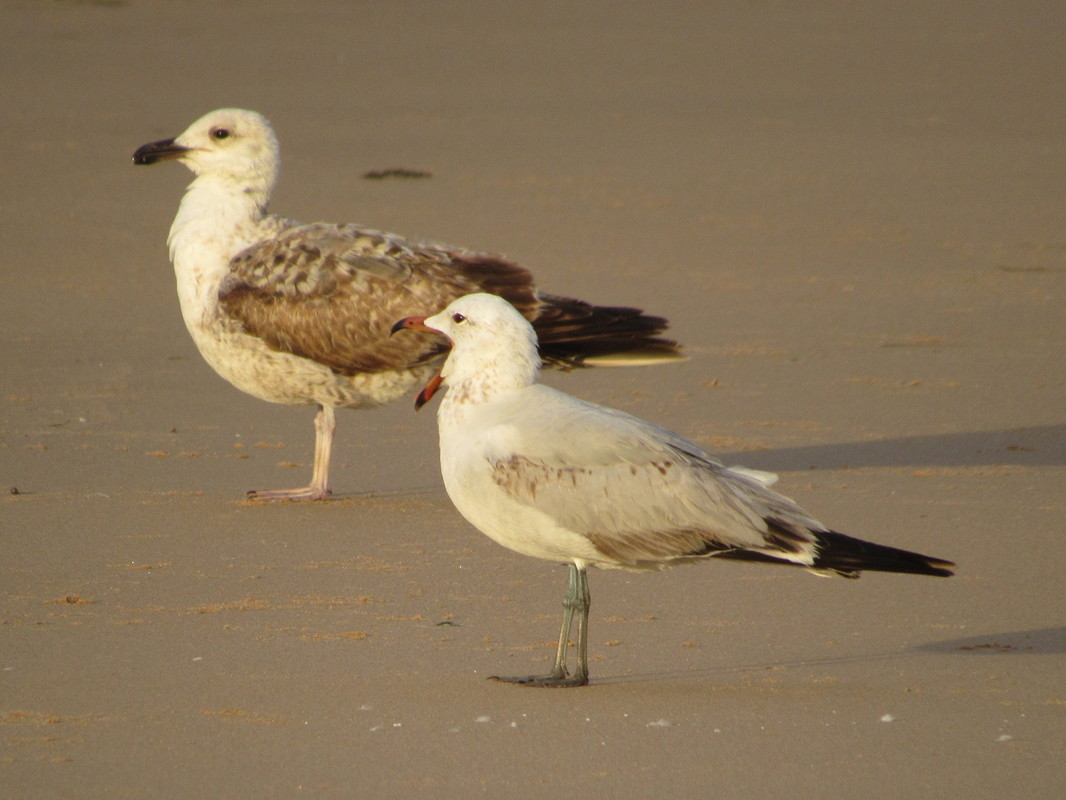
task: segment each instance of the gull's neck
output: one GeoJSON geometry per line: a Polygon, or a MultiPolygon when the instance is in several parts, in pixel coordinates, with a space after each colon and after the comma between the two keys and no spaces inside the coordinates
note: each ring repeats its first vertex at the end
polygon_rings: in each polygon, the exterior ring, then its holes
{"type": "Polygon", "coordinates": [[[218,285],[227,272],[230,259],[241,250],[264,237],[263,224],[273,182],[240,182],[229,176],[200,175],[188,186],[170,230],[168,242],[177,280],[179,298],[186,323],[190,328],[206,323],[216,307],[218,285]]]}
{"type": "Polygon", "coordinates": [[[455,346],[441,372],[448,390],[440,409],[441,416],[461,417],[477,408],[512,395],[536,384],[541,362],[535,342],[524,336],[522,338],[498,339],[467,344],[461,343],[455,346]]]}

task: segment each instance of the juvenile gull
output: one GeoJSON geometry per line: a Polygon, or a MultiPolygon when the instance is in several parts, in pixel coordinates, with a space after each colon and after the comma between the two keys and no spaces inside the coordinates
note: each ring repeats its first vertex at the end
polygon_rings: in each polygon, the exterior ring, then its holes
{"type": "Polygon", "coordinates": [[[439,365],[446,346],[431,334],[390,341],[390,322],[407,312],[430,313],[471,292],[489,292],[507,297],[537,327],[545,363],[566,367],[600,364],[635,364],[678,359],[678,349],[673,342],[658,337],[668,322],[630,308],[595,307],[582,301],[539,293],[528,270],[500,258],[438,244],[417,242],[351,224],[303,223],[266,212],[279,169],[279,146],[270,123],[257,112],[225,108],[208,113],[175,138],[145,144],[133,154],[134,163],[146,165],[167,159],[181,160],[195,175],[181,202],[168,239],[184,321],[203,357],[224,379],[253,396],[275,403],[318,405],[312,483],[299,489],[249,492],[256,499],[318,500],[330,495],[329,467],[336,407],[373,408],[395,400],[424,381],[439,365]]]}
{"type": "MultiPolygon", "coordinates": [[[[830,530],[791,500],[769,489],[771,475],[726,466],[694,443],[623,412],[585,402],[535,382],[540,366],[535,331],[512,306],[495,295],[475,294],[455,301],[435,316],[403,318],[393,329],[438,330],[452,341],[452,350],[439,374],[448,390],[438,412],[441,468],[447,492],[462,515],[490,538],[519,553],[570,565],[563,621],[554,667],[548,675],[495,679],[533,686],[565,687],[587,685],[588,566],[649,570],[711,557],[800,566],[822,574],[856,578],[865,570],[950,577],[954,563],[857,539],[830,530]],[[573,676],[567,670],[568,638],[575,613],[577,617],[577,666],[573,676]]],[[[426,402],[440,382],[424,389],[417,403],[426,402]]]]}

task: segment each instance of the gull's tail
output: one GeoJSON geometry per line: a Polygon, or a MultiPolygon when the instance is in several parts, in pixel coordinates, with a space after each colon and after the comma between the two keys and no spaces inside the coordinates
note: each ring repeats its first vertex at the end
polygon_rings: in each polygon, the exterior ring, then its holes
{"type": "Polygon", "coordinates": [[[831,531],[812,531],[815,548],[814,560],[810,563],[778,557],[764,551],[738,549],[712,553],[718,557],[737,560],[771,563],[804,568],[821,575],[834,575],[847,578],[858,578],[863,571],[874,571],[948,577],[954,575],[956,566],[953,562],[897,548],[873,543],[831,531]]]}
{"type": "Polygon", "coordinates": [[[883,545],[872,543],[835,532],[815,532],[817,550],[811,569],[828,571],[846,577],[857,578],[862,571],[875,571],[949,577],[953,575],[956,566],[953,562],[883,545]]]}
{"type": "Polygon", "coordinates": [[[635,308],[594,306],[583,301],[551,295],[541,295],[539,312],[532,322],[538,338],[541,355],[547,365],[568,368],[584,366],[634,366],[684,360],[677,342],[658,336],[668,328],[668,321],[661,317],[647,315],[635,308]]]}

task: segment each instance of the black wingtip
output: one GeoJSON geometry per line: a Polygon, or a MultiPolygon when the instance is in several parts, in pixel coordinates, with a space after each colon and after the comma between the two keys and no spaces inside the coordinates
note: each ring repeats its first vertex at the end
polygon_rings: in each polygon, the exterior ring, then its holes
{"type": "Polygon", "coordinates": [[[938,577],[950,577],[955,574],[956,564],[950,561],[888,546],[873,543],[831,531],[817,534],[818,551],[811,568],[837,572],[841,574],[855,576],[862,571],[874,571],[924,575],[938,577]]]}
{"type": "Polygon", "coordinates": [[[666,318],[645,314],[640,308],[595,306],[580,300],[549,295],[541,297],[542,307],[532,323],[537,333],[542,357],[547,364],[569,368],[585,365],[634,365],[684,360],[680,347],[675,341],[659,336],[670,326],[666,318]]]}

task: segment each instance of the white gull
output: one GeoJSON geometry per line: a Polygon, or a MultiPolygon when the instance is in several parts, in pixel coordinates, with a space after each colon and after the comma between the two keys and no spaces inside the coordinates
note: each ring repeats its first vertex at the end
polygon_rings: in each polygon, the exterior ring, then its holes
{"type": "Polygon", "coordinates": [[[679,358],[675,343],[657,337],[668,323],[634,309],[591,306],[581,301],[538,293],[528,270],[497,257],[438,244],[417,242],[350,224],[303,223],[266,212],[280,166],[279,145],[269,121],[254,111],[222,108],[205,115],[177,137],[143,145],[133,154],[134,163],[147,165],[168,159],[180,159],[196,176],[183,197],[168,239],[184,321],[204,359],[228,382],[255,397],[279,404],[317,404],[315,454],[310,485],[296,489],[248,492],[255,499],[322,499],[330,494],[329,467],[336,407],[373,408],[394,401],[421,383],[439,366],[445,347],[439,337],[424,335],[402,341],[389,339],[390,323],[404,313],[433,313],[455,298],[477,291],[500,294],[516,305],[538,330],[546,363],[563,366],[649,363],[679,358]]]}
{"type": "MultiPolygon", "coordinates": [[[[462,515],[491,539],[522,554],[569,564],[569,581],[555,665],[548,675],[496,679],[534,686],[577,686],[587,684],[588,566],[648,570],[714,557],[799,566],[822,574],[856,578],[864,570],[950,576],[954,563],[857,539],[830,530],[791,500],[771,490],[766,474],[725,466],[698,445],[623,412],[585,402],[536,382],[540,364],[535,331],[511,305],[495,295],[475,294],[457,300],[435,316],[402,319],[392,329],[437,330],[452,340],[452,350],[440,373],[447,393],[438,411],[441,468],[447,492],[462,515]],[[574,614],[578,622],[576,671],[568,675],[566,651],[574,614]]],[[[425,389],[418,402],[427,401],[439,383],[425,389]]]]}

